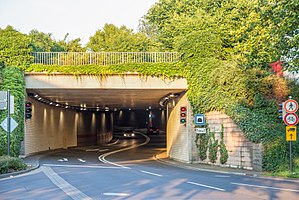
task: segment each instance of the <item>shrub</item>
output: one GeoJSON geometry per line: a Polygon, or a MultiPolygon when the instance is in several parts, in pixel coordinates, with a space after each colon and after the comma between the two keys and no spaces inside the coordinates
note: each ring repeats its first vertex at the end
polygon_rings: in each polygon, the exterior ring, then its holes
{"type": "Polygon", "coordinates": [[[9,173],[11,172],[23,170],[27,168],[27,166],[21,159],[13,157],[5,156],[1,156],[0,159],[0,174],[9,173]]]}

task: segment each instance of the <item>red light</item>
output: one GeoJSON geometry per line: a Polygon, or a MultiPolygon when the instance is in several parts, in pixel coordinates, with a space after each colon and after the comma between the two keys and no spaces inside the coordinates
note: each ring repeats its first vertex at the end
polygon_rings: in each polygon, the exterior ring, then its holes
{"type": "Polygon", "coordinates": [[[32,103],[28,102],[26,102],[26,107],[31,107],[32,105],[32,103]]]}
{"type": "Polygon", "coordinates": [[[186,107],[181,107],[180,110],[183,111],[183,112],[187,110],[186,107]]]}

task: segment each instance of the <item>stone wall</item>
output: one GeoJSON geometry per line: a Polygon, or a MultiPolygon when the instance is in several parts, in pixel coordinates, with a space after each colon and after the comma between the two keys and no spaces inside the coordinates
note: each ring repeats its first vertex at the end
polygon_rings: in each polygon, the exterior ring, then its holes
{"type": "MultiPolygon", "coordinates": [[[[238,168],[260,171],[262,170],[262,154],[263,148],[261,144],[255,144],[251,142],[246,138],[241,130],[237,126],[230,117],[223,113],[215,111],[205,114],[205,119],[207,124],[211,131],[215,132],[215,138],[220,142],[220,135],[222,128],[222,124],[224,128],[224,140],[226,147],[228,151],[229,158],[226,164],[221,166],[227,167],[238,168]]],[[[195,141],[193,144],[192,161],[202,163],[211,164],[208,159],[201,161],[198,154],[198,150],[195,141]]],[[[218,159],[215,165],[220,165],[220,155],[218,151],[218,159]]],[[[194,142],[196,139],[196,134],[194,131],[193,136],[194,142]]]]}

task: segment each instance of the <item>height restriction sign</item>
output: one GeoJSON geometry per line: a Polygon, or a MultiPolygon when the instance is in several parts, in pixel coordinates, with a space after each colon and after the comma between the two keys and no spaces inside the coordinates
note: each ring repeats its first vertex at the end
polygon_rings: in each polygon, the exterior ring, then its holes
{"type": "Polygon", "coordinates": [[[298,109],[298,105],[297,101],[293,100],[294,99],[290,99],[284,102],[284,108],[287,113],[295,113],[298,109]]]}

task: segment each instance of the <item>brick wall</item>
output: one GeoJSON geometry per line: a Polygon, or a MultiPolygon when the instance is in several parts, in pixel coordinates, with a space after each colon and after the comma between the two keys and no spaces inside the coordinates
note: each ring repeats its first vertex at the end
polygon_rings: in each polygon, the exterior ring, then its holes
{"type": "MultiPolygon", "coordinates": [[[[255,144],[251,142],[246,138],[242,132],[233,121],[230,117],[223,113],[215,111],[205,114],[206,124],[207,122],[211,131],[215,131],[215,138],[220,142],[220,134],[223,123],[224,129],[224,140],[229,156],[227,163],[223,166],[227,167],[240,168],[252,170],[261,171],[262,169],[262,154],[263,148],[261,144],[255,144]]],[[[198,150],[196,146],[195,141],[193,144],[192,158],[193,156],[192,161],[195,162],[211,164],[208,159],[203,161],[199,160],[198,150]]],[[[220,160],[219,162],[220,155],[218,151],[218,159],[215,165],[220,165],[220,160]]],[[[193,139],[196,140],[196,133],[193,134],[193,139]]]]}

